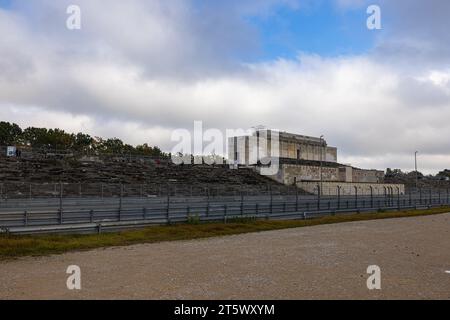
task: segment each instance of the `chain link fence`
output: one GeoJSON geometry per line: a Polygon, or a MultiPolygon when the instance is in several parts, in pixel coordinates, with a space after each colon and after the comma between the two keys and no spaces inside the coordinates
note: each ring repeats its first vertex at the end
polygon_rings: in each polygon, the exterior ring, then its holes
{"type": "Polygon", "coordinates": [[[405,194],[398,194],[340,196],[306,195],[288,188],[266,186],[265,190],[245,189],[241,186],[237,187],[196,189],[195,186],[159,185],[103,185],[103,195],[101,185],[76,185],[49,184],[32,186],[31,192],[40,188],[39,192],[50,193],[51,197],[28,198],[2,198],[0,205],[0,229],[6,232],[18,233],[49,232],[65,232],[69,230],[76,232],[91,231],[106,228],[117,230],[137,226],[174,223],[196,221],[228,221],[234,219],[308,219],[333,214],[342,214],[348,212],[359,212],[425,208],[450,205],[450,194],[448,189],[423,189],[411,190],[405,194]],[[93,196],[87,196],[91,192],[93,196]]]}

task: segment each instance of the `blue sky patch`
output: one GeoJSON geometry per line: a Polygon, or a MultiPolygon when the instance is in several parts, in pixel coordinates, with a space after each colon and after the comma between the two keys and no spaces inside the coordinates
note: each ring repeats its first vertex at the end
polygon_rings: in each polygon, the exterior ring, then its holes
{"type": "Polygon", "coordinates": [[[279,58],[293,58],[302,52],[318,54],[325,57],[334,56],[362,54],[373,48],[376,38],[382,31],[371,31],[366,28],[367,16],[365,8],[339,10],[330,2],[321,2],[320,4],[308,9],[294,9],[286,7],[280,7],[269,16],[257,16],[244,18],[259,31],[262,50],[261,60],[267,60],[279,58]]]}

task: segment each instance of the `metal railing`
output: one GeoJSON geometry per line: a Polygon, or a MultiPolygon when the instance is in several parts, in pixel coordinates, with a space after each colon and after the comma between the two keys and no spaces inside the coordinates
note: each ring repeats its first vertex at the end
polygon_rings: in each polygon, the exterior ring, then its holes
{"type": "Polygon", "coordinates": [[[50,232],[87,232],[100,231],[106,229],[118,230],[132,226],[154,225],[187,222],[193,219],[200,221],[229,221],[236,218],[269,219],[308,219],[325,215],[356,212],[406,209],[450,205],[450,194],[448,190],[415,190],[406,194],[366,195],[344,196],[340,197],[330,196],[293,194],[275,194],[271,187],[267,194],[253,195],[239,194],[210,196],[212,194],[187,196],[173,195],[170,191],[163,195],[152,197],[142,197],[124,196],[123,188],[118,197],[89,198],[83,197],[63,197],[32,199],[7,199],[0,202],[0,227],[4,232],[19,233],[50,232]]]}

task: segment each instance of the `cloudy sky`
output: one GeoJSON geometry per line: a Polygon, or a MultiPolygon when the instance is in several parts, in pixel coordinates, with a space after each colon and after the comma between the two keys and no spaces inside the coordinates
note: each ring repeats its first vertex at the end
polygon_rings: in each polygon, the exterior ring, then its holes
{"type": "Polygon", "coordinates": [[[174,144],[170,141],[173,130],[181,128],[192,129],[194,120],[203,120],[205,128],[232,129],[263,125],[281,130],[316,136],[325,135],[328,144],[339,147],[339,161],[361,167],[383,169],[389,167],[413,170],[415,150],[420,150],[419,164],[422,171],[432,173],[450,166],[450,1],[444,0],[214,0],[0,0],[0,120],[14,122],[24,126],[60,127],[72,132],[85,131],[95,136],[118,137],[132,144],[148,142],[170,151],[174,144]],[[368,30],[366,9],[371,4],[380,5],[382,15],[382,30],[368,30]],[[76,3],[81,9],[81,30],[66,29],[67,7],[76,3]]]}

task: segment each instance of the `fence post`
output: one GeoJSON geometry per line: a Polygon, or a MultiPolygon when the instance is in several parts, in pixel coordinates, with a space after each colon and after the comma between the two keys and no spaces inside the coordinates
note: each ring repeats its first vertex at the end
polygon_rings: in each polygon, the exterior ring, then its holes
{"type": "Polygon", "coordinates": [[[90,223],[93,223],[94,221],[94,210],[90,210],[90,223]]]}
{"type": "Polygon", "coordinates": [[[241,189],[241,216],[245,215],[244,214],[244,196],[243,189],[241,189]]]}
{"type": "Polygon", "coordinates": [[[398,210],[402,209],[401,208],[400,197],[400,187],[397,186],[396,189],[397,187],[397,194],[398,210]]]}
{"type": "Polygon", "coordinates": [[[210,209],[210,190],[208,186],[207,189],[207,207],[206,216],[209,217],[210,209]]]}
{"type": "Polygon", "coordinates": [[[228,208],[227,204],[224,204],[224,223],[227,223],[227,220],[228,208]]]}
{"type": "Polygon", "coordinates": [[[147,220],[147,209],[145,206],[143,209],[143,219],[146,220],[147,220]]]}
{"type": "Polygon", "coordinates": [[[123,220],[122,219],[122,214],[123,198],[123,185],[121,182],[120,187],[120,191],[119,208],[119,221],[123,220]]]}
{"type": "Polygon", "coordinates": [[[395,204],[395,198],[394,191],[394,187],[391,187],[390,190],[390,205],[392,208],[395,204]]]}
{"type": "Polygon", "coordinates": [[[431,207],[432,203],[432,190],[430,187],[429,194],[429,204],[431,207]]]}
{"type": "Polygon", "coordinates": [[[273,196],[272,185],[270,185],[270,209],[269,214],[270,216],[273,212],[273,196]]]}
{"type": "Polygon", "coordinates": [[[24,214],[24,226],[27,227],[28,225],[28,213],[25,209],[24,214]]]}
{"type": "Polygon", "coordinates": [[[342,209],[341,208],[341,187],[339,186],[337,187],[338,195],[338,210],[342,209]]]}
{"type": "Polygon", "coordinates": [[[384,187],[384,207],[388,206],[387,205],[387,187],[384,187]]]}
{"type": "Polygon", "coordinates": [[[355,208],[358,209],[358,188],[357,186],[353,187],[355,188],[355,208]]]}
{"type": "Polygon", "coordinates": [[[420,200],[421,201],[419,202],[421,206],[422,204],[422,189],[420,186],[419,190],[420,200]]]}
{"type": "Polygon", "coordinates": [[[59,206],[60,220],[60,224],[63,224],[63,185],[60,181],[60,189],[59,206]]]}
{"type": "Polygon", "coordinates": [[[170,224],[170,184],[167,184],[167,212],[166,211],[167,219],[167,224],[170,224]]]}
{"type": "Polygon", "coordinates": [[[317,203],[317,211],[320,211],[321,205],[321,193],[322,191],[319,184],[317,187],[318,192],[317,203]]]}
{"type": "Polygon", "coordinates": [[[374,208],[374,199],[373,190],[373,186],[370,186],[371,198],[371,208],[374,208]]]}

